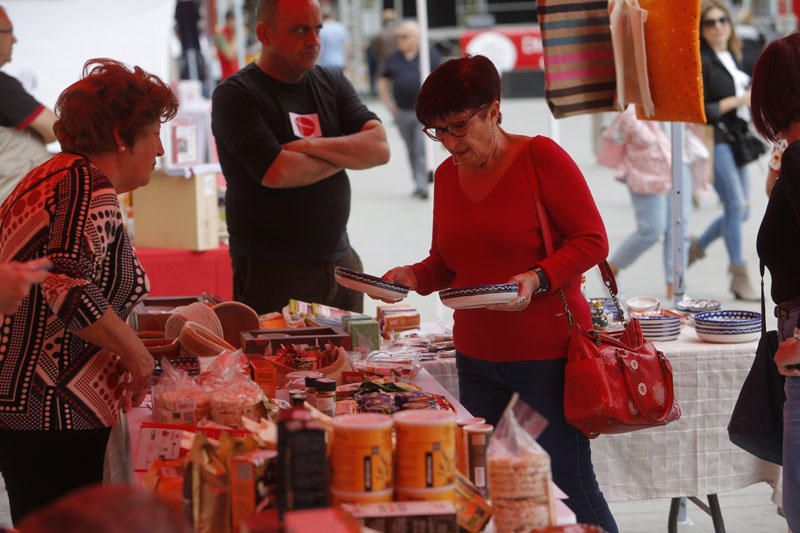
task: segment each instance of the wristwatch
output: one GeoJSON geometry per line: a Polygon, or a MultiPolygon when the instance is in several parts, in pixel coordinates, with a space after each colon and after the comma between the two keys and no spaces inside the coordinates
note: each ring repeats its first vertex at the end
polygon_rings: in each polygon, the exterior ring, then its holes
{"type": "Polygon", "coordinates": [[[532,270],[537,276],[539,281],[539,286],[537,290],[533,292],[533,295],[537,295],[542,294],[548,291],[550,286],[549,281],[545,272],[541,267],[533,267],[532,270]]]}

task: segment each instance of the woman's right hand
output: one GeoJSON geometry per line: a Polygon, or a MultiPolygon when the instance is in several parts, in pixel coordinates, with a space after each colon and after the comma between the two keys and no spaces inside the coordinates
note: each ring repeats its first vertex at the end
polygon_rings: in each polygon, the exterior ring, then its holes
{"type": "Polygon", "coordinates": [[[154,367],[154,359],[146,349],[144,352],[137,352],[133,354],[121,357],[121,362],[126,371],[130,374],[132,379],[127,388],[134,395],[144,390],[150,382],[154,367]]]}
{"type": "Polygon", "coordinates": [[[795,336],[784,340],[780,345],[774,357],[775,363],[781,375],[788,376],[800,376],[800,342],[798,342],[798,330],[795,330],[795,336]]]}
{"type": "Polygon", "coordinates": [[[396,267],[385,273],[382,277],[383,279],[409,287],[412,291],[417,289],[417,280],[416,275],[410,267],[406,266],[402,266],[400,267],[396,267]]]}

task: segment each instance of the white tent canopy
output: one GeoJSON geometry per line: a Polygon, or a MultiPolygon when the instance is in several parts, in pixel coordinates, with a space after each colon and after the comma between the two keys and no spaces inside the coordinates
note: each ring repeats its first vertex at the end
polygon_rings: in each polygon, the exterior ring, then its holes
{"type": "Polygon", "coordinates": [[[53,106],[61,91],[80,77],[82,66],[86,59],[97,57],[108,57],[141,67],[165,80],[170,80],[170,52],[175,4],[172,0],[2,0],[4,6],[14,26],[14,33],[18,40],[13,50],[12,61],[2,69],[21,80],[37,99],[49,107],[53,106]]]}

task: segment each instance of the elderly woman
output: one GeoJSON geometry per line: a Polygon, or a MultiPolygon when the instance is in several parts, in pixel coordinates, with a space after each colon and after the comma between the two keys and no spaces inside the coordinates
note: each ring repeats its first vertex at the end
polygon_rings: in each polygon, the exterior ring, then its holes
{"type": "Polygon", "coordinates": [[[147,184],[157,156],[164,154],[159,135],[160,124],[175,115],[178,103],[169,86],[136,66],[133,70],[114,60],[98,59],[86,62],[82,79],[66,89],[57,100],[55,132],[64,151],[28,173],[0,208],[0,262],[50,258],[52,273],[39,285],[32,286],[14,314],[4,318],[0,342],[0,471],[4,477],[15,524],[26,514],[73,489],[101,481],[104,455],[111,426],[117,423],[121,404],[141,402],[154,362],[138,336],[124,321],[133,306],[147,294],[149,284],[128,238],[116,196],[147,184]]]}
{"type": "Polygon", "coordinates": [[[772,281],[771,295],[777,306],[778,334],[782,343],[775,358],[779,371],[786,376],[785,389],[783,452],[783,510],[791,531],[800,531],[800,344],[797,339],[800,316],[800,272],[793,256],[800,256],[795,243],[800,229],[800,135],[800,34],[795,32],[768,45],[756,64],[753,75],[752,95],[754,123],[759,133],[773,142],[783,139],[788,145],[783,154],[778,177],[771,192],[766,210],[757,236],[757,250],[762,263],[769,269],[772,281]]]}
{"type": "Polygon", "coordinates": [[[590,311],[580,289],[581,274],[606,257],[608,246],[604,225],[581,172],[566,152],[550,139],[510,134],[500,127],[500,78],[493,64],[482,55],[446,61],[424,82],[416,103],[416,115],[429,136],[442,144],[451,155],[436,170],[432,243],[429,256],[417,264],[391,269],[384,277],[425,294],[447,288],[507,282],[519,283],[518,294],[512,302],[487,308],[456,310],[454,331],[461,401],[470,412],[496,425],[514,392],[548,419],[549,425],[538,441],[551,455],[553,479],[569,496],[567,502],[580,522],[598,524],[613,533],[618,529],[595,479],[588,440],[564,419],[564,378],[568,340],[568,320],[559,294],[562,290],[577,321],[585,328],[590,328],[590,311]],[[537,180],[536,188],[549,220],[557,250],[548,257],[535,207],[531,180],[537,180]],[[532,157],[537,176],[526,174],[525,151],[532,157]]]}
{"type": "Polygon", "coordinates": [[[701,6],[700,29],[701,39],[701,53],[705,110],[708,122],[714,126],[713,184],[723,206],[723,213],[696,239],[692,239],[689,251],[689,264],[705,256],[705,249],[719,237],[723,238],[729,259],[731,276],[730,289],[735,298],[748,301],[758,301],[760,297],[750,280],[742,248],[742,226],[748,215],[749,183],[745,166],[737,164],[732,145],[725,131],[734,132],[747,129],[750,121],[750,78],[741,68],[742,44],[735,32],[729,8],[721,0],[703,0],[701,6]]]}

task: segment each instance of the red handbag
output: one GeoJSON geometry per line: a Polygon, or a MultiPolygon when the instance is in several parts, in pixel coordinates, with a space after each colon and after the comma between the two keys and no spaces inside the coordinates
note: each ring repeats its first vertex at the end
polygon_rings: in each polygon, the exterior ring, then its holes
{"type": "MultiPolygon", "coordinates": [[[[674,397],[672,367],[663,352],[658,351],[653,343],[644,339],[639,321],[635,318],[628,321],[621,337],[617,339],[596,330],[585,331],[574,320],[564,293],[558,289],[568,318],[570,335],[565,374],[564,412],[567,421],[590,439],[602,434],[623,433],[667,424],[680,418],[681,410],[674,397]]],[[[554,251],[548,218],[536,189],[537,178],[530,151],[526,150],[526,164],[529,181],[548,256],[554,251]]],[[[607,261],[603,261],[599,266],[605,284],[622,317],[622,310],[617,298],[616,282],[607,261]]]]}

